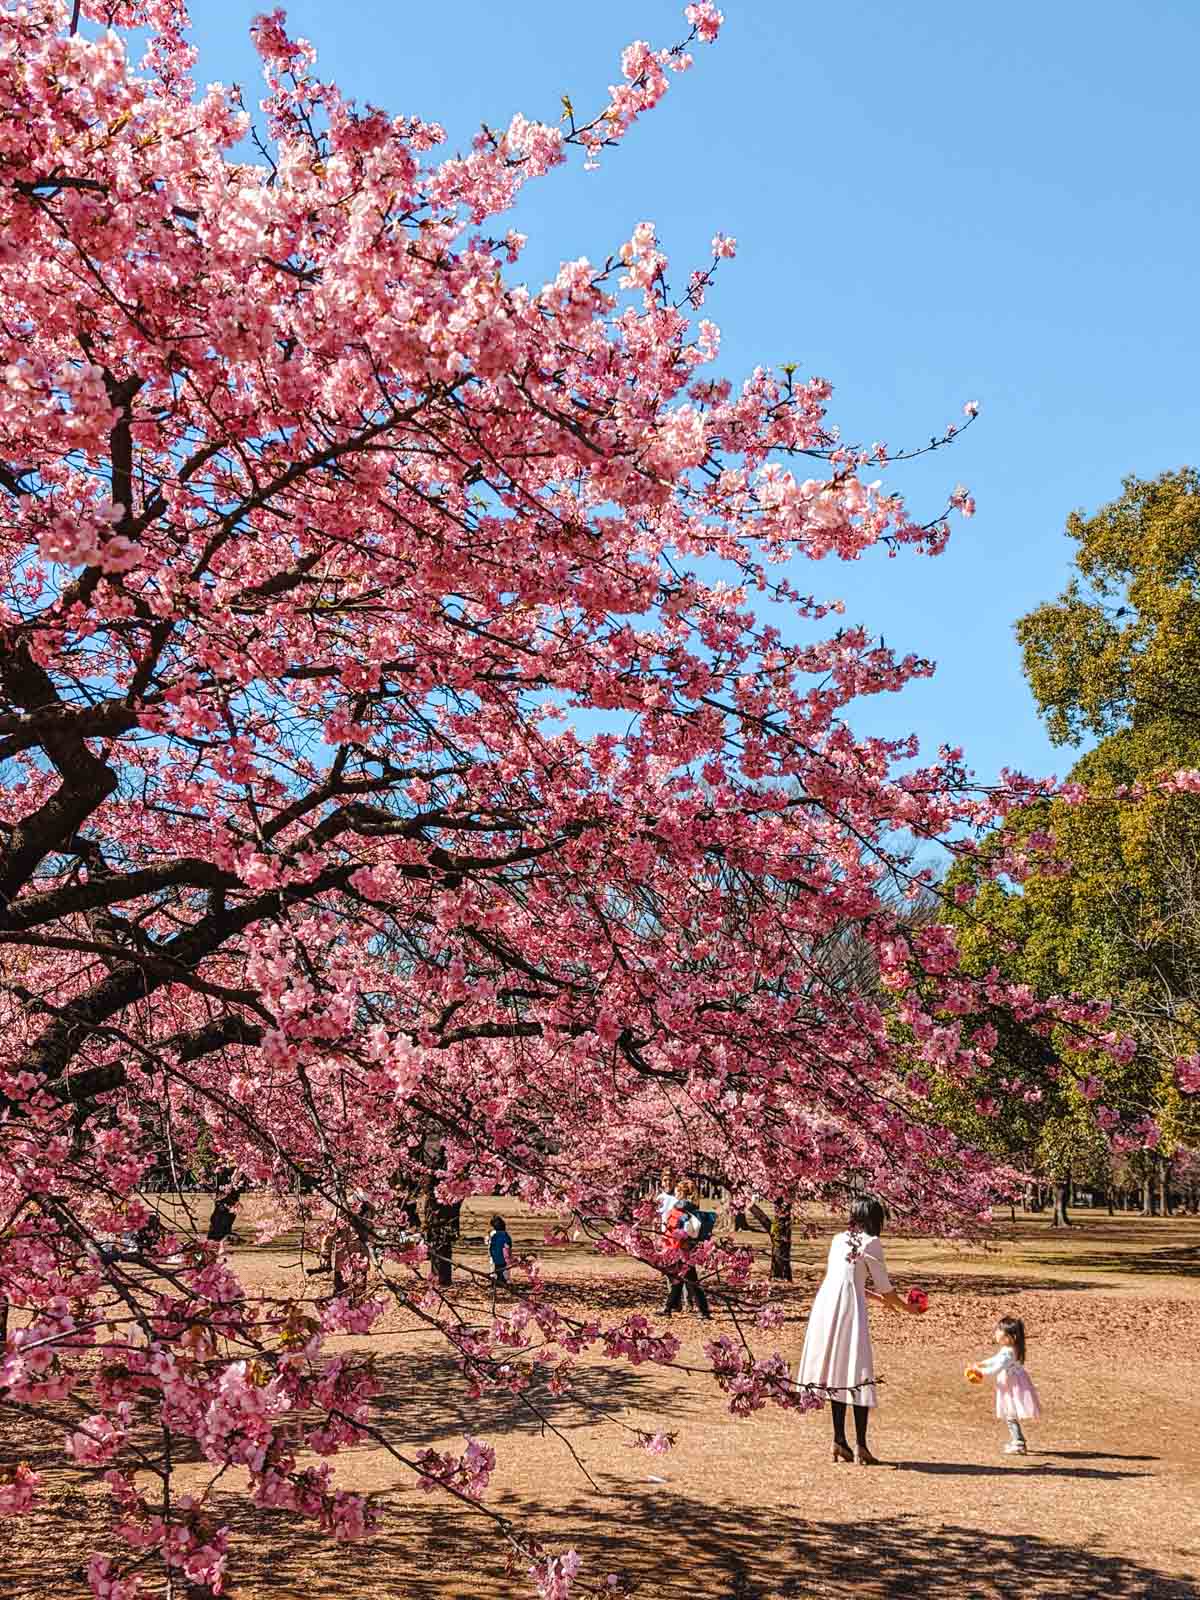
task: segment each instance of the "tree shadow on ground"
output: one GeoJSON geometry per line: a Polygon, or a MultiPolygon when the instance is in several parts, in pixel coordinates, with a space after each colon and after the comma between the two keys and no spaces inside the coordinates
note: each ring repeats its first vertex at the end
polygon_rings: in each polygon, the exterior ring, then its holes
{"type": "MultiPolygon", "coordinates": [[[[628,1274],[620,1276],[572,1276],[555,1282],[547,1270],[540,1289],[545,1301],[564,1312],[574,1311],[589,1318],[639,1313],[666,1327],[661,1314],[666,1285],[663,1275],[640,1274],[632,1264],[628,1274]]],[[[919,1280],[932,1297],[973,1295],[986,1299],[1006,1299],[1017,1295],[1095,1290],[1095,1282],[1082,1280],[1053,1281],[1029,1274],[952,1274],[932,1272],[920,1274],[919,1280]]],[[[804,1323],[823,1275],[820,1271],[802,1270],[790,1281],[771,1282],[771,1303],[779,1309],[784,1323],[804,1323]]],[[[714,1332],[728,1331],[728,1311],[731,1305],[741,1316],[753,1315],[739,1292],[727,1297],[718,1283],[702,1279],[714,1314],[714,1332]]],[[[464,1310],[487,1311],[491,1304],[476,1285],[465,1285],[452,1292],[455,1304],[464,1310]]],[[[684,1315],[682,1326],[691,1326],[691,1317],[684,1315]]]]}
{"type": "MultiPolygon", "coordinates": [[[[540,1434],[551,1428],[566,1437],[618,1417],[632,1428],[642,1425],[652,1432],[662,1414],[681,1420],[703,1409],[703,1397],[683,1381],[665,1384],[661,1367],[645,1373],[617,1366],[575,1368],[568,1391],[554,1395],[544,1385],[534,1384],[525,1399],[506,1390],[487,1391],[473,1400],[462,1379],[461,1359],[449,1352],[412,1351],[375,1358],[374,1369],[383,1389],[372,1403],[372,1424],[383,1441],[406,1456],[434,1442],[461,1441],[468,1435],[495,1438],[540,1434]]],[[[68,1486],[91,1480],[99,1484],[107,1468],[83,1469],[66,1461],[62,1439],[80,1420],[77,1412],[64,1405],[45,1408],[49,1416],[35,1417],[0,1410],[0,1467],[11,1458],[23,1460],[53,1483],[68,1486]]],[[[158,1460],[162,1437],[153,1407],[138,1405],[132,1443],[144,1451],[144,1465],[158,1460]]],[[[175,1465],[202,1462],[203,1454],[194,1440],[179,1433],[172,1438],[175,1465]]],[[[379,1448],[374,1438],[358,1448],[369,1453],[379,1448]]],[[[116,1464],[139,1465],[133,1452],[116,1464]]]]}
{"type": "Polygon", "coordinates": [[[1039,1462],[1034,1453],[1022,1459],[1025,1465],[1017,1466],[1014,1461],[1006,1465],[988,1465],[975,1463],[932,1462],[909,1460],[899,1460],[884,1465],[884,1469],[938,1476],[1003,1477],[1018,1473],[1025,1477],[1048,1477],[1106,1481],[1153,1476],[1146,1472],[1080,1467],[1059,1467],[1039,1462]]]}
{"type": "Polygon", "coordinates": [[[1159,1456],[1147,1455],[1128,1455],[1106,1452],[1084,1451],[1057,1451],[1040,1449],[1036,1452],[1038,1456],[1069,1460],[1110,1460],[1132,1462],[1155,1462],[1161,1460],[1159,1456]]]}
{"type": "MultiPolygon", "coordinates": [[[[619,1572],[645,1597],[717,1600],[804,1600],[853,1594],[857,1600],[1005,1600],[1024,1594],[1042,1600],[1200,1600],[1197,1584],[1144,1562],[1031,1534],[1004,1534],[951,1523],[937,1527],[910,1513],[869,1521],[808,1520],[793,1507],[717,1503],[688,1496],[682,1483],[621,1485],[603,1493],[563,1503],[500,1495],[490,1504],[554,1551],[575,1547],[592,1579],[619,1572]]],[[[233,1600],[502,1600],[526,1593],[524,1573],[506,1574],[504,1540],[485,1521],[418,1493],[411,1484],[380,1497],[380,1534],[365,1543],[336,1544],[290,1513],[260,1509],[218,1490],[212,1510],[232,1523],[234,1580],[226,1593],[233,1600]]],[[[26,1536],[5,1562],[14,1600],[83,1600],[82,1560],[88,1546],[80,1516],[64,1538],[56,1525],[52,1547],[26,1536]]],[[[1044,1472],[1108,1480],[1139,1474],[1045,1468],[1044,1472]]],[[[976,1469],[1026,1476],[1022,1468],[976,1469]]]]}
{"type": "MultiPolygon", "coordinates": [[[[495,1508],[542,1535],[550,1549],[577,1548],[591,1577],[620,1572],[646,1597],[703,1597],[707,1600],[804,1600],[853,1594],[857,1600],[1010,1600],[1013,1595],[1066,1600],[1198,1600],[1200,1589],[1191,1581],[1138,1561],[1037,1536],[1002,1534],[951,1524],[935,1528],[909,1515],[871,1522],[808,1521],[792,1509],[717,1505],[690,1499],[672,1484],[652,1492],[632,1489],[561,1508],[501,1498],[495,1508]]],[[[377,1539],[364,1545],[334,1546],[284,1514],[238,1507],[234,1524],[244,1537],[233,1600],[296,1600],[302,1595],[341,1600],[399,1596],[414,1600],[508,1600],[525,1592],[524,1575],[506,1576],[502,1540],[467,1516],[411,1505],[396,1504],[377,1539]]]]}
{"type": "Polygon", "coordinates": [[[932,1528],[916,1517],[902,1516],[869,1523],[807,1521],[791,1508],[713,1506],[683,1497],[675,1484],[653,1493],[638,1489],[609,1497],[610,1510],[598,1518],[594,1507],[587,1531],[576,1528],[585,1508],[572,1506],[561,1518],[592,1571],[620,1568],[652,1595],[703,1595],[713,1600],[797,1600],[808,1597],[851,1594],[873,1600],[912,1596],[927,1600],[1009,1600],[1015,1594],[1068,1600],[1198,1600],[1196,1585],[1141,1563],[1031,1535],[1012,1536],[952,1525],[932,1528]]]}
{"type": "MultiPolygon", "coordinates": [[[[940,1294],[965,1295],[977,1295],[984,1298],[1006,1298],[1020,1294],[1049,1293],[1096,1290],[1095,1282],[1080,1280],[1050,1280],[1043,1275],[1027,1274],[979,1274],[965,1272],[961,1274],[919,1274],[919,1282],[932,1296],[940,1294]]],[[[906,1274],[910,1280],[918,1275],[906,1274]]]]}
{"type": "MultiPolygon", "coordinates": [[[[1142,1275],[1200,1277],[1200,1246],[1174,1247],[1140,1253],[1118,1251],[1039,1256],[1039,1260],[1049,1267],[1059,1266],[1142,1275]]],[[[1055,1288],[1065,1286],[1054,1283],[1055,1288]]]]}
{"type": "Polygon", "coordinates": [[[703,1409],[704,1397],[680,1381],[665,1386],[661,1367],[647,1374],[616,1366],[575,1368],[568,1391],[557,1395],[536,1384],[528,1393],[529,1405],[520,1396],[504,1391],[488,1391],[472,1400],[462,1380],[460,1359],[444,1352],[408,1352],[392,1357],[377,1357],[374,1366],[383,1388],[371,1406],[380,1433],[397,1449],[470,1434],[486,1438],[541,1433],[549,1425],[565,1434],[593,1427],[610,1416],[633,1412],[644,1404],[648,1415],[680,1418],[703,1409]]]}

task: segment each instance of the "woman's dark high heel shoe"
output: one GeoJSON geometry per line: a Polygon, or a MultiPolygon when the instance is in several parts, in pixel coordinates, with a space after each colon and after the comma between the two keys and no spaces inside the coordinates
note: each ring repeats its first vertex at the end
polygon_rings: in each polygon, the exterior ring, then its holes
{"type": "Polygon", "coordinates": [[[867,1466],[872,1466],[882,1464],[864,1445],[855,1449],[853,1459],[856,1464],[867,1466]]]}
{"type": "Polygon", "coordinates": [[[848,1445],[834,1441],[832,1459],[834,1464],[845,1462],[853,1462],[855,1458],[848,1445]]]}

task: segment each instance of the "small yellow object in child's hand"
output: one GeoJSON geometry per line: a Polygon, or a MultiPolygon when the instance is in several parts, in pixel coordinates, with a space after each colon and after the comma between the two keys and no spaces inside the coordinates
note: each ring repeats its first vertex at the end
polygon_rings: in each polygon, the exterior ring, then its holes
{"type": "Polygon", "coordinates": [[[982,1373],[978,1368],[972,1367],[966,1367],[964,1375],[968,1382],[975,1384],[982,1382],[982,1373]]]}

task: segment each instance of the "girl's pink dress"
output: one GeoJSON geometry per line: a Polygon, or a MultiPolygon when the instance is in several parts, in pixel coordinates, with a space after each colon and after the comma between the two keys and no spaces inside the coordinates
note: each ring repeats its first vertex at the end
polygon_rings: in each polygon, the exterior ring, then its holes
{"type": "Polygon", "coordinates": [[[1004,1421],[1023,1421],[1039,1419],[1041,1412],[1037,1390],[1023,1364],[1017,1360],[1015,1352],[1010,1346],[1000,1346],[996,1355],[979,1364],[979,1370],[986,1374],[994,1374],[996,1379],[996,1416],[1004,1421]]]}

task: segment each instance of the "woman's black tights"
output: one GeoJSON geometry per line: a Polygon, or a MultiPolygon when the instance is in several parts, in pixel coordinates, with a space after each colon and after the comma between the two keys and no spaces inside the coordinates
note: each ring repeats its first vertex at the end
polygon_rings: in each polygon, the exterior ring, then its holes
{"type": "MultiPolygon", "coordinates": [[[[846,1421],[847,1403],[831,1400],[830,1405],[832,1414],[834,1439],[835,1443],[849,1448],[846,1436],[846,1421]]],[[[856,1439],[859,1449],[867,1449],[867,1434],[870,1411],[869,1407],[855,1404],[853,1408],[856,1439]]]]}

